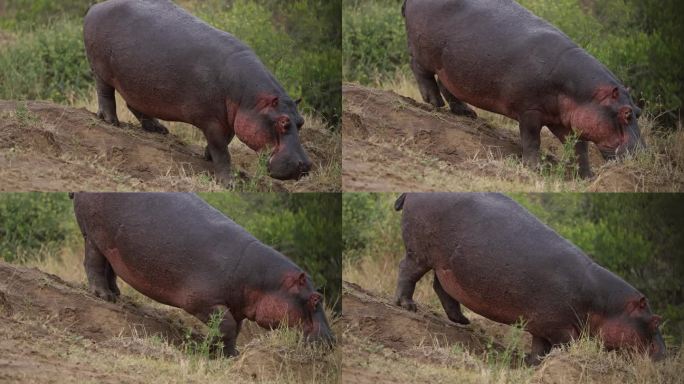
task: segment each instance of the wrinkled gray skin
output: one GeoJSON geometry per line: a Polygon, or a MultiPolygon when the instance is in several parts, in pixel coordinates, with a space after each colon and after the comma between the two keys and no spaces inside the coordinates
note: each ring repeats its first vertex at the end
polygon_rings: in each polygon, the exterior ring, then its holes
{"type": "Polygon", "coordinates": [[[666,349],[658,327],[661,317],[652,314],[645,296],[622,279],[595,263],[579,249],[538,220],[522,207],[504,195],[488,193],[429,193],[401,195],[394,206],[398,210],[403,209],[402,232],[407,255],[400,264],[395,303],[414,312],[417,306],[412,298],[417,281],[430,270],[434,271],[434,289],[449,319],[460,324],[470,323],[460,310],[460,304],[489,319],[506,324],[513,324],[523,318],[526,330],[533,335],[532,352],[527,361],[533,365],[554,346],[579,338],[583,330],[600,338],[608,349],[631,348],[648,352],[655,361],[664,357],[666,349]]]}
{"type": "Polygon", "coordinates": [[[235,135],[255,151],[273,148],[268,164],[269,175],[278,179],[298,179],[310,170],[311,162],[300,143],[299,131],[304,122],[295,103],[249,47],[230,34],[212,27],[167,0],[109,0],[91,7],[84,19],[84,38],[86,53],[96,80],[99,108],[98,116],[107,122],[118,125],[114,92],[120,93],[131,111],[140,121],[145,130],[163,133],[169,133],[156,119],[189,123],[201,129],[207,140],[206,157],[213,161],[217,178],[227,186],[231,185],[230,156],[227,147],[235,135]]]}
{"type": "Polygon", "coordinates": [[[250,319],[265,328],[274,328],[282,324],[300,327],[309,341],[333,345],[335,339],[325,317],[321,295],[314,290],[310,279],[301,269],[285,256],[260,242],[234,222],[193,194],[173,193],[77,193],[74,197],[74,211],[85,241],[85,268],[91,291],[98,297],[114,302],[120,293],[116,283],[117,276],[143,294],[161,303],[181,308],[206,323],[215,312],[224,311],[220,326],[225,356],[237,355],[235,344],[243,319],[250,319]]]}
{"type": "Polygon", "coordinates": [[[438,107],[443,107],[445,98],[454,114],[476,117],[475,113],[465,102],[519,121],[524,163],[537,168],[539,161],[541,127],[547,126],[563,143],[573,131],[580,136],[575,148],[582,177],[591,177],[587,141],[595,142],[606,160],[634,151],[643,145],[637,119],[641,112],[632,99],[627,88],[602,64],[574,43],[562,32],[511,0],[405,0],[403,11],[405,17],[411,66],[424,101],[438,107]]]}

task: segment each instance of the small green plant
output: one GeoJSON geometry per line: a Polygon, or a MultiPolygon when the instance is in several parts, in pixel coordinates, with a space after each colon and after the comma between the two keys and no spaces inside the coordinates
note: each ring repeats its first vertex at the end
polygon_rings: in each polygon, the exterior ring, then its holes
{"type": "Polygon", "coordinates": [[[192,334],[192,330],[188,329],[185,336],[185,340],[183,344],[182,349],[185,353],[193,357],[199,357],[208,359],[213,357],[222,358],[223,356],[223,349],[222,334],[220,330],[220,325],[223,319],[225,312],[223,309],[212,313],[207,324],[207,334],[199,341],[195,340],[192,334]]]}
{"type": "Polygon", "coordinates": [[[566,137],[565,141],[563,142],[560,154],[560,158],[554,162],[542,161],[541,166],[541,175],[554,181],[563,182],[568,178],[571,180],[577,180],[579,177],[579,166],[575,150],[575,146],[579,139],[579,135],[574,132],[566,137]]]}
{"type": "Polygon", "coordinates": [[[20,127],[25,128],[31,126],[35,124],[39,121],[38,117],[28,109],[26,102],[18,102],[15,111],[16,118],[19,123],[20,127]]]}

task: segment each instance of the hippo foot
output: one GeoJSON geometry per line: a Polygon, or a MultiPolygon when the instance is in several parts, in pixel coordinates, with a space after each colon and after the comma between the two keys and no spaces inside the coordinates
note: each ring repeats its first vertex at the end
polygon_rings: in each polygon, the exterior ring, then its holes
{"type": "Polygon", "coordinates": [[[163,134],[165,135],[169,133],[169,130],[163,125],[156,120],[143,120],[141,124],[143,129],[146,131],[150,132],[163,134]]]}
{"type": "Polygon", "coordinates": [[[101,120],[105,121],[107,123],[115,126],[118,127],[120,126],[120,123],[117,117],[106,116],[102,111],[97,112],[97,117],[101,120]]]}
{"type": "Polygon", "coordinates": [[[208,146],[206,146],[205,149],[204,155],[204,159],[208,161],[212,161],[212,157],[208,146]]]}
{"type": "Polygon", "coordinates": [[[524,360],[526,365],[531,366],[536,366],[540,364],[542,360],[538,355],[528,354],[527,353],[524,360]]]}
{"type": "Polygon", "coordinates": [[[397,305],[407,310],[414,312],[417,310],[417,306],[415,302],[411,299],[405,298],[402,297],[395,300],[395,305],[397,305]]]}
{"type": "Polygon", "coordinates": [[[475,119],[478,117],[477,113],[472,109],[466,106],[455,106],[451,105],[450,109],[452,113],[458,116],[463,116],[475,119]]]}
{"type": "Polygon", "coordinates": [[[584,170],[580,169],[579,174],[580,178],[583,179],[591,179],[594,177],[594,173],[590,170],[584,170]]]}
{"type": "Polygon", "coordinates": [[[227,173],[221,173],[216,175],[216,179],[217,183],[221,185],[227,189],[234,189],[235,185],[235,182],[232,176],[229,172],[225,172],[227,173]]]}
{"type": "Polygon", "coordinates": [[[90,292],[97,297],[109,302],[116,303],[118,294],[115,293],[107,289],[97,288],[91,287],[90,292]]]}
{"type": "Polygon", "coordinates": [[[461,315],[460,317],[458,316],[449,316],[448,314],[448,318],[453,322],[459,324],[466,325],[470,324],[470,321],[465,316],[461,315]]]}

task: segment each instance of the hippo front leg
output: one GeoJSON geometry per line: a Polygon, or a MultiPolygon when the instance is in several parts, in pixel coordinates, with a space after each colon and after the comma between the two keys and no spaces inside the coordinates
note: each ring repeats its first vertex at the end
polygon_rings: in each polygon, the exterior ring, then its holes
{"type": "Polygon", "coordinates": [[[588,141],[578,141],[575,145],[575,151],[579,167],[579,173],[580,177],[585,179],[593,177],[593,173],[590,166],[588,150],[588,141]]]}
{"type": "MultiPolygon", "coordinates": [[[[212,315],[216,316],[217,314],[221,315],[219,326],[219,330],[221,335],[221,339],[223,346],[223,355],[229,357],[238,356],[239,352],[236,348],[236,342],[241,326],[241,320],[237,321],[226,306],[221,305],[217,305],[211,307],[207,310],[197,312],[192,314],[201,321],[207,324],[211,321],[212,315]]],[[[214,344],[213,339],[211,344],[214,344]]]]}
{"type": "Polygon", "coordinates": [[[540,112],[534,110],[523,113],[520,119],[519,124],[521,138],[523,163],[530,168],[537,169],[539,165],[540,154],[541,132],[542,124],[540,112]]]}
{"type": "Polygon", "coordinates": [[[526,363],[531,366],[535,366],[540,363],[542,358],[550,352],[552,345],[549,341],[544,338],[537,336],[533,335],[532,342],[531,352],[525,359],[526,363]]]}
{"type": "Polygon", "coordinates": [[[416,311],[417,307],[412,297],[414,293],[416,284],[430,268],[419,263],[415,260],[413,260],[408,253],[400,263],[398,280],[394,303],[410,311],[416,311]]]}
{"type": "Polygon", "coordinates": [[[446,313],[448,318],[452,321],[456,323],[466,325],[471,323],[462,313],[460,303],[448,294],[443,288],[440,282],[436,273],[434,273],[433,288],[439,299],[446,313]]]}
{"type": "Polygon", "coordinates": [[[207,140],[207,146],[204,157],[213,162],[215,176],[218,182],[229,189],[233,187],[231,168],[231,158],[228,150],[228,146],[234,135],[233,133],[225,134],[226,130],[219,124],[210,124],[202,128],[207,140]]]}

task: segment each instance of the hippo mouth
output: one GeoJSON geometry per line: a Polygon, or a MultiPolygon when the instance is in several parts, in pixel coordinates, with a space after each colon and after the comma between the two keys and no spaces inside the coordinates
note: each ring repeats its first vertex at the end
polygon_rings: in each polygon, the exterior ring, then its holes
{"type": "Polygon", "coordinates": [[[274,165],[274,160],[277,152],[271,154],[268,160],[267,169],[269,176],[275,179],[282,180],[293,180],[298,181],[303,177],[308,175],[312,166],[303,160],[299,160],[295,163],[294,161],[289,161],[284,164],[279,165],[274,165]]]}

